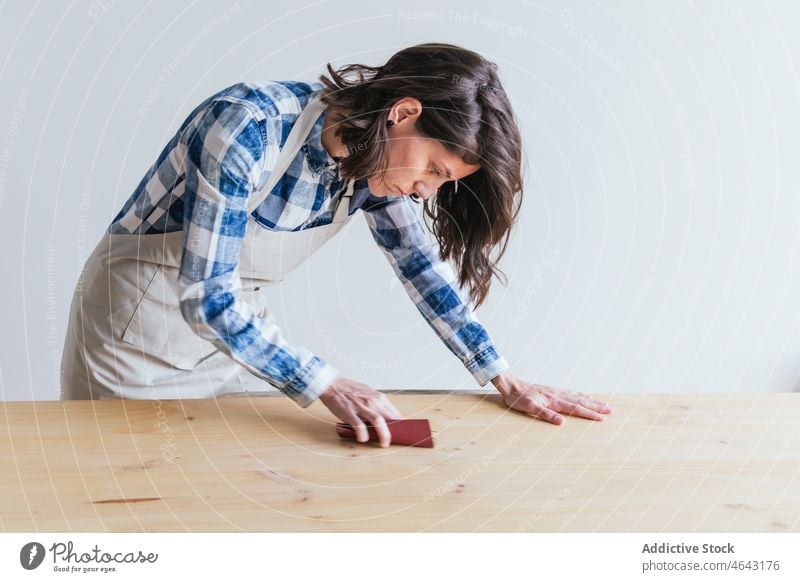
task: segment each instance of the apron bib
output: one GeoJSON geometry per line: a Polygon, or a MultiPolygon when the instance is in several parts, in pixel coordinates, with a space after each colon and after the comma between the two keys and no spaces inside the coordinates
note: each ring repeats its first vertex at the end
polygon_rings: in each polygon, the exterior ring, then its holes
{"type": "MultiPolygon", "coordinates": [[[[180,312],[178,276],[182,249],[183,230],[161,234],[114,234],[106,232],[87,260],[83,274],[73,294],[61,366],[61,399],[101,399],[116,398],[149,399],[209,398],[227,394],[279,392],[265,380],[251,373],[207,341],[195,334],[180,312]]],[[[320,100],[309,101],[297,119],[277,160],[267,184],[248,198],[248,222],[239,257],[239,272],[242,284],[241,299],[253,307],[260,317],[274,324],[274,318],[265,305],[260,288],[278,283],[347,224],[354,181],[349,179],[346,190],[337,203],[332,223],[298,231],[270,231],[259,225],[252,215],[281,178],[303,144],[325,106],[320,100]]]]}

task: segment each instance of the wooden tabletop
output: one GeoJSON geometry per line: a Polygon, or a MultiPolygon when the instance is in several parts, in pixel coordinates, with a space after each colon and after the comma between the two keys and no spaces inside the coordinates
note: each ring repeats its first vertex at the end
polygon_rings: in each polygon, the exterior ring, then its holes
{"type": "Polygon", "coordinates": [[[391,399],[407,418],[429,418],[434,434],[435,449],[394,446],[387,448],[340,439],[333,428],[337,419],[319,402],[304,410],[284,396],[172,401],[75,401],[5,402],[0,418],[0,531],[13,532],[351,531],[436,532],[800,532],[800,394],[728,395],[597,395],[616,407],[604,423],[568,417],[560,428],[504,408],[497,393],[392,393],[391,399]]]}

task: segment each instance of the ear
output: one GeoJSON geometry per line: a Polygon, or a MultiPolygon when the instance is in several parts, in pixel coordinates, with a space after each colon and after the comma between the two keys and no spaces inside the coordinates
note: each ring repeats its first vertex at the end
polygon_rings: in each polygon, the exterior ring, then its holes
{"type": "Polygon", "coordinates": [[[413,126],[421,114],[422,110],[422,104],[418,99],[411,97],[403,97],[394,103],[390,109],[388,119],[394,121],[395,125],[402,123],[405,125],[413,126]]]}

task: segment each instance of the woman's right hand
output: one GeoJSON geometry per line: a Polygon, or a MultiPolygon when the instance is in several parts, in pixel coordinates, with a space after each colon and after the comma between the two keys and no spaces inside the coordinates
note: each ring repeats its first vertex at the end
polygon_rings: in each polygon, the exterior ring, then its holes
{"type": "Polygon", "coordinates": [[[386,395],[364,384],[339,375],[322,394],[319,398],[331,412],[339,418],[354,427],[357,442],[366,442],[370,438],[364,421],[367,421],[375,428],[381,447],[388,447],[391,441],[391,434],[384,419],[404,419],[402,415],[394,406],[386,395]]]}

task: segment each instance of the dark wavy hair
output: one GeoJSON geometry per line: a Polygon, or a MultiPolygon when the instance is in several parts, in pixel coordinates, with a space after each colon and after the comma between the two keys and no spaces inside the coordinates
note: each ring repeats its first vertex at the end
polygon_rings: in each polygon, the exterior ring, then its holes
{"type": "Polygon", "coordinates": [[[387,119],[390,107],[402,97],[415,97],[423,106],[416,128],[425,136],[437,140],[469,165],[480,164],[480,169],[459,181],[457,191],[453,181],[445,182],[432,197],[424,201],[424,216],[432,221],[428,226],[438,241],[441,259],[455,263],[460,286],[468,287],[470,299],[476,307],[484,303],[494,276],[508,283],[505,274],[496,266],[507,247],[512,227],[516,221],[522,202],[522,153],[520,132],[509,100],[497,76],[497,65],[475,52],[452,44],[424,43],[396,52],[382,67],[352,64],[334,70],[328,62],[329,77],[323,74],[318,78],[324,87],[320,97],[323,102],[348,114],[336,120],[335,133],[351,153],[341,160],[340,170],[343,177],[360,179],[386,170],[387,119]]]}

